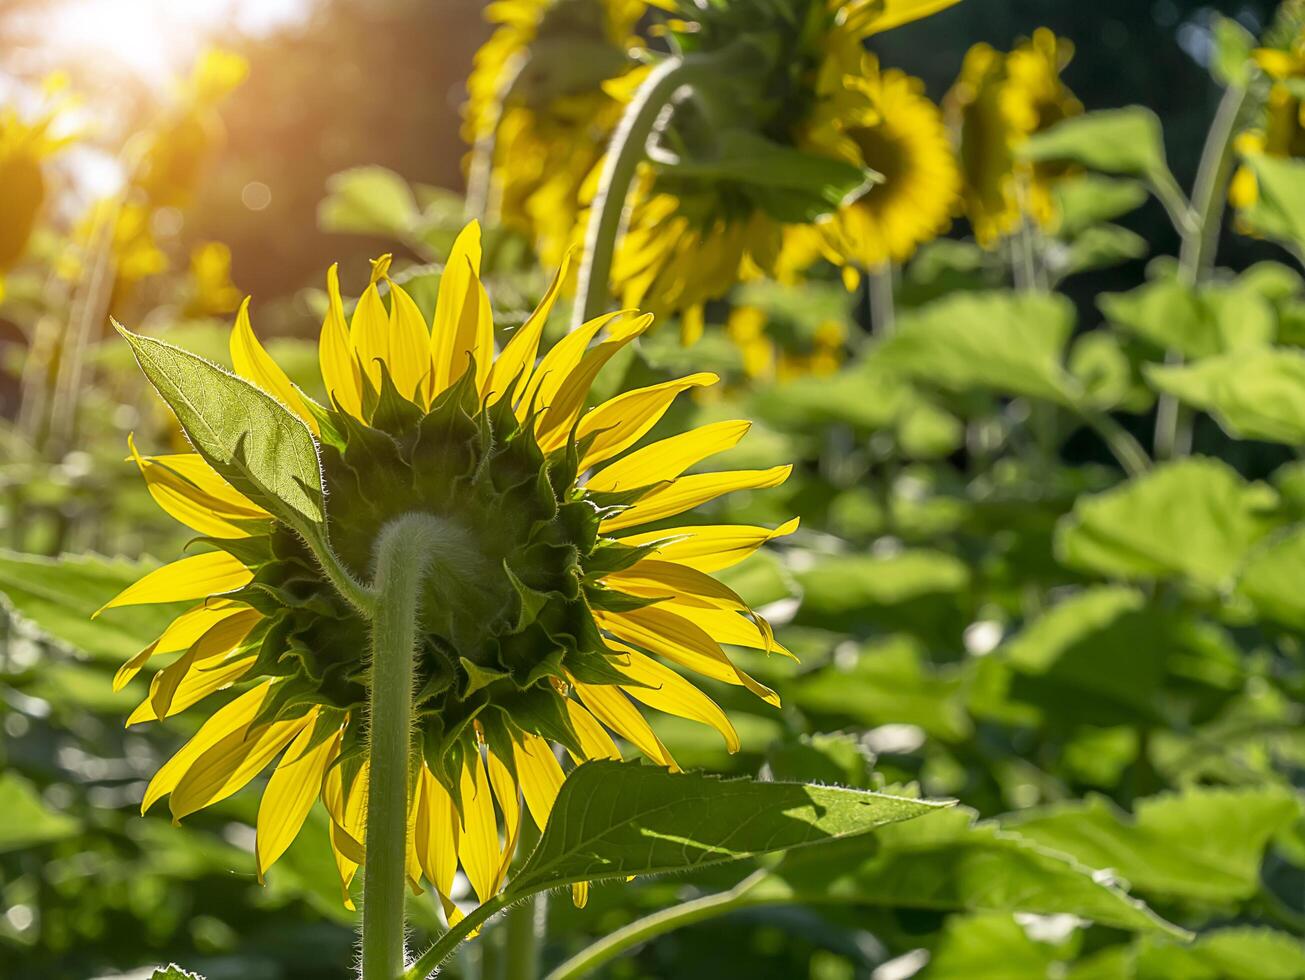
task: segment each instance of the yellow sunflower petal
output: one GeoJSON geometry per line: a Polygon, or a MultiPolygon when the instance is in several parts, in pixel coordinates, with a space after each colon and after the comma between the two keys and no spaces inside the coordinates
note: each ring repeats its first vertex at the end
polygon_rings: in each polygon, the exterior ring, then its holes
{"type": "Polygon", "coordinates": [[[504,827],[504,840],[494,884],[495,894],[502,887],[512,858],[515,852],[517,839],[520,831],[521,811],[518,786],[509,769],[491,750],[487,750],[487,765],[490,784],[503,817],[504,827]]]}
{"type": "Polygon", "coordinates": [[[339,878],[344,906],[352,912],[356,908],[348,889],[364,857],[361,839],[364,834],[367,806],[369,766],[365,761],[355,776],[346,797],[343,788],[343,777],[338,764],[329,768],[323,786],[323,800],[332,818],[330,839],[339,878]]]}
{"type": "Polygon", "coordinates": [[[460,791],[463,814],[459,842],[459,855],[464,870],[477,896],[482,903],[494,896],[500,855],[497,827],[491,791],[483,759],[478,751],[463,763],[460,791]]]}
{"type": "Polygon", "coordinates": [[[619,761],[621,757],[620,753],[611,737],[586,708],[574,700],[568,698],[565,703],[572,726],[577,733],[583,755],[574,759],[577,763],[592,760],[610,759],[619,761]]]}
{"type": "Polygon", "coordinates": [[[410,295],[397,284],[391,283],[390,331],[391,335],[388,365],[397,390],[406,398],[423,403],[419,390],[428,385],[427,377],[431,371],[430,334],[422,312],[410,295]]]}
{"type": "Polygon", "coordinates": [[[339,285],[338,264],[333,264],[328,271],[328,309],[324,319],[319,340],[319,363],[321,375],[330,398],[345,412],[362,421],[362,389],[360,368],[350,342],[339,285]]]}
{"type": "Polygon", "coordinates": [[[652,731],[645,719],[618,687],[611,685],[591,685],[573,681],[573,686],[580,699],[599,721],[622,736],[647,757],[675,771],[679,768],[666,748],[652,731]]]}
{"type": "Polygon", "coordinates": [[[227,552],[214,551],[177,560],[151,572],[113,598],[96,612],[95,616],[110,608],[132,605],[176,602],[218,595],[241,588],[252,580],[253,572],[227,552]]]}
{"type": "Polygon", "coordinates": [[[575,907],[582,910],[587,904],[589,893],[589,882],[572,883],[571,890],[572,900],[575,907]]]}
{"type": "Polygon", "coordinates": [[[765,621],[758,616],[759,622],[731,610],[702,608],[676,602],[673,600],[664,604],[664,608],[698,625],[718,642],[776,653],[792,658],[793,654],[785,647],[776,641],[769,629],[761,626],[765,621]]]}
{"type": "MultiPolygon", "coordinates": [[[[243,677],[256,660],[256,656],[249,656],[203,670],[193,670],[184,677],[172,692],[168,708],[162,717],[172,716],[192,706],[209,695],[228,687],[243,677]]],[[[151,685],[151,694],[142,701],[127,719],[126,727],[146,721],[161,720],[154,703],[156,689],[151,685]]]]}
{"type": "Polygon", "coordinates": [[[128,445],[131,458],[137,465],[155,502],[168,514],[189,528],[209,537],[228,539],[248,537],[251,532],[241,523],[251,520],[250,515],[241,509],[227,507],[222,499],[207,494],[167,466],[141,456],[136,449],[133,436],[128,435],[128,445]]]}
{"type": "Polygon", "coordinates": [[[524,799],[537,828],[543,832],[553,805],[564,781],[565,775],[548,742],[539,736],[529,733],[523,733],[520,741],[514,743],[514,759],[524,799]]]}
{"type": "Polygon", "coordinates": [[[197,453],[182,453],[142,457],[146,462],[163,467],[193,485],[205,501],[215,500],[214,508],[233,519],[248,520],[266,519],[271,517],[270,513],[251,501],[229,484],[197,453]]]}
{"type": "Polygon", "coordinates": [[[273,682],[269,680],[247,691],[218,710],[204,723],[196,734],[156,772],[147,787],[141,806],[142,815],[161,797],[171,792],[193,763],[210,748],[232,733],[243,730],[256,715],[271,690],[273,682]]]}
{"type": "Polygon", "coordinates": [[[368,286],[358,301],[351,320],[350,341],[364,377],[369,380],[374,390],[379,392],[381,385],[381,365],[390,366],[391,352],[389,316],[375,283],[368,286]]]}
{"type": "Polygon", "coordinates": [[[421,794],[418,808],[416,842],[418,857],[425,877],[446,901],[451,892],[457,868],[457,856],[459,819],[451,797],[444,787],[423,764],[420,776],[421,794]]]}
{"type": "Polygon", "coordinates": [[[240,307],[229,341],[230,352],[235,372],[274,397],[283,405],[307,424],[316,436],[320,433],[315,419],[308,410],[303,399],[286,374],[267,353],[253,332],[248,313],[250,300],[247,296],[240,307]]]}
{"type": "Polygon", "coordinates": [[[227,797],[241,788],[262,771],[273,758],[307,725],[313,725],[318,710],[315,706],[304,717],[268,723],[254,729],[242,728],[230,733],[208,749],[194,761],[174,788],[169,799],[169,807],[175,821],[227,797]]]}
{"type": "Polygon", "coordinates": [[[739,751],[740,742],[736,731],[725,712],[714,701],[681,675],[655,660],[628,648],[624,648],[626,660],[619,664],[619,670],[640,685],[624,688],[626,694],[657,710],[708,725],[720,733],[730,753],[739,751]]]}
{"type": "Polygon", "coordinates": [[[751,421],[736,420],[709,424],[650,444],[610,464],[589,478],[586,484],[587,490],[603,492],[636,488],[676,478],[690,467],[713,455],[734,447],[750,429],[751,421]]]}
{"type": "Polygon", "coordinates": [[[795,518],[773,530],[745,525],[711,525],[676,528],[630,535],[619,539],[624,545],[639,546],[663,540],[668,541],[656,549],[656,556],[662,560],[674,562],[705,572],[712,572],[730,567],[746,558],[769,541],[792,533],[798,528],[799,520],[795,518]]]}
{"type": "Polygon", "coordinates": [[[460,232],[451,249],[440,284],[432,323],[431,340],[431,356],[433,367],[428,388],[428,400],[432,400],[463,375],[471,355],[476,359],[478,388],[483,390],[482,377],[487,380],[492,365],[493,343],[492,317],[487,296],[479,279],[482,255],[480,225],[473,220],[460,232]]]}
{"type": "Polygon", "coordinates": [[[609,459],[628,448],[652,428],[679,394],[691,388],[713,385],[720,379],[714,374],[705,372],[627,392],[605,402],[582,417],[577,429],[577,439],[582,440],[592,435],[596,437],[581,461],[582,471],[609,459]]]}
{"type": "Polygon", "coordinates": [[[256,861],[260,882],[268,870],[296,838],[314,802],[320,794],[324,774],[339,752],[341,737],[340,731],[319,739],[315,746],[311,743],[318,734],[316,723],[304,727],[291,743],[269,780],[261,799],[257,818],[256,841],[256,861]]]}
{"type": "Polygon", "coordinates": [[[779,707],[779,696],[733,664],[716,641],[700,627],[680,616],[655,606],[618,613],[595,610],[595,621],[622,641],[665,658],[713,679],[744,687],[768,703],[779,707]]]}
{"type": "Polygon", "coordinates": [[[528,385],[530,370],[534,364],[543,332],[552,309],[568,273],[574,248],[563,257],[559,270],[536,308],[508,342],[494,363],[484,396],[486,404],[492,404],[510,393],[514,405],[518,394],[528,385]]]}
{"type": "Polygon", "coordinates": [[[590,389],[602,367],[626,345],[646,331],[653,321],[652,314],[639,317],[619,330],[613,330],[612,338],[585,353],[551,397],[547,410],[542,413],[536,425],[536,435],[541,448],[547,452],[564,445],[583,408],[590,389]]]}
{"type": "Polygon", "coordinates": [[[599,316],[587,322],[560,340],[543,356],[531,375],[523,390],[522,398],[517,408],[518,418],[524,418],[532,411],[540,412],[541,416],[551,405],[557,392],[562,388],[571,372],[579,365],[594,337],[612,322],[625,315],[628,311],[616,311],[599,316]]]}
{"type": "Polygon", "coordinates": [[[173,620],[160,636],[119,669],[115,675],[113,688],[116,692],[130,682],[153,655],[175,652],[189,648],[215,624],[229,616],[234,604],[226,600],[214,600],[191,608],[173,620]]]}
{"type": "Polygon", "coordinates": [[[694,508],[726,494],[740,490],[772,488],[785,482],[793,469],[789,464],[762,470],[734,471],[700,474],[679,477],[668,485],[652,490],[627,509],[604,520],[599,527],[603,534],[663,519],[694,508]]]}
{"type": "Polygon", "coordinates": [[[163,719],[183,709],[174,705],[174,700],[182,685],[192,673],[199,674],[206,664],[212,668],[214,659],[224,657],[238,646],[263,617],[261,613],[251,608],[240,608],[209,628],[179,659],[157,674],[152,682],[149,700],[156,719],[163,719]]]}

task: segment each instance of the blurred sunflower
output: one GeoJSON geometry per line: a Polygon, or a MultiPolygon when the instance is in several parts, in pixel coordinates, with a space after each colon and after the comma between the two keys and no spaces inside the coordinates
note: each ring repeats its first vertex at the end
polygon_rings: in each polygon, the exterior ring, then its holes
{"type": "Polygon", "coordinates": [[[847,333],[845,325],[833,317],[822,320],[808,336],[790,336],[788,332],[775,330],[766,311],[754,306],[739,306],[732,310],[726,324],[726,334],[740,353],[744,375],[752,380],[781,382],[808,375],[829,376],[837,371],[844,358],[847,333]]]}
{"type": "Polygon", "coordinates": [[[77,136],[70,132],[60,132],[60,121],[76,101],[68,94],[68,80],[63,74],[47,77],[42,86],[45,104],[34,119],[25,119],[13,105],[0,107],[0,217],[0,300],[4,294],[4,276],[23,256],[39,218],[47,196],[47,183],[44,165],[46,160],[76,140],[77,136]]]}
{"type": "Polygon", "coordinates": [[[475,192],[493,195],[490,211],[497,219],[531,237],[546,264],[556,265],[575,237],[582,184],[601,157],[624,109],[620,100],[605,89],[611,82],[644,71],[628,54],[638,40],[632,35],[645,7],[644,0],[498,0],[487,7],[486,17],[497,26],[489,40],[477,51],[469,81],[463,136],[470,145],[492,148],[490,158],[470,165],[487,165],[488,174],[471,174],[470,183],[489,179],[494,186],[475,192]]]}
{"type": "MultiPolygon", "coordinates": [[[[865,189],[864,171],[878,169],[864,154],[891,151],[868,130],[863,144],[834,132],[835,121],[851,103],[863,103],[884,86],[881,79],[864,79],[866,38],[949,7],[958,0],[807,0],[778,15],[774,24],[758,23],[757,8],[666,1],[679,16],[668,32],[685,52],[723,52],[747,37],[757,41],[738,70],[707,97],[677,102],[661,141],[668,150],[644,165],[633,197],[629,229],[613,261],[612,277],[624,304],[659,311],[689,311],[725,294],[734,283],[776,272],[787,228],[849,207],[865,189]],[[847,173],[856,178],[836,200],[829,197],[830,188],[845,185],[847,173]]],[[[872,110],[864,109],[859,120],[869,130],[872,110]]],[[[900,237],[905,217],[900,212],[893,232],[900,237]]],[[[914,105],[916,125],[925,117],[914,105]]],[[[868,200],[881,191],[876,186],[865,195],[868,200]]],[[[906,110],[900,99],[893,108],[906,110]]]]}
{"type": "MultiPolygon", "coordinates": [[[[721,644],[785,653],[766,622],[712,575],[797,525],[664,527],[664,521],[733,490],[773,487],[785,480],[790,468],[682,475],[704,459],[735,445],[749,428],[746,421],[721,422],[673,435],[626,453],[656,424],[680,393],[718,380],[704,373],[628,391],[584,412],[589,388],[603,364],[647,328],[652,317],[610,313],[584,325],[537,358],[544,328],[566,272],[566,261],[537,309],[496,355],[489,302],[479,278],[481,232],[473,222],[455,242],[429,326],[411,296],[387,277],[388,257],[374,264],[373,279],[347,322],[334,266],[327,275],[329,307],[320,336],[320,369],[332,407],[319,406],[290,382],[253,335],[245,302],[230,336],[234,369],[295,412],[318,436],[333,547],[355,576],[367,574],[378,533],[397,516],[416,511],[438,514],[465,532],[466,561],[480,568],[473,582],[440,575],[426,586],[416,669],[418,750],[412,762],[408,877],[430,882],[455,920],[450,894],[459,863],[482,902],[500,889],[519,836],[524,810],[542,830],[564,776],[552,745],[561,744],[575,761],[619,757],[614,732],[658,765],[676,766],[636,704],[708,724],[736,751],[739,737],[723,711],[674,667],[747,689],[774,706],[778,696],[731,662],[721,644]]],[[[120,689],[155,655],[180,654],[156,676],[128,724],[169,717],[236,683],[250,686],[220,707],[151,780],[141,809],[166,796],[178,820],[239,790],[280,755],[258,808],[256,860],[261,877],[293,841],[316,798],[323,799],[344,895],[362,860],[367,793],[368,624],[334,592],[298,535],[223,481],[197,454],[143,456],[130,449],[156,502],[215,549],[167,564],[128,588],[104,607],[179,601],[197,602],[118,672],[120,689]]]]}
{"type": "MultiPolygon", "coordinates": [[[[1305,34],[1295,36],[1287,49],[1259,48],[1253,54],[1255,62],[1272,81],[1265,101],[1261,126],[1238,133],[1234,145],[1241,157],[1261,155],[1291,158],[1305,157],[1305,107],[1299,94],[1305,81],[1305,34]]],[[[1229,201],[1240,210],[1252,207],[1259,200],[1258,187],[1254,172],[1247,166],[1241,165],[1233,176],[1229,189],[1229,201]]]]}
{"type": "Polygon", "coordinates": [[[918,246],[946,232],[960,197],[960,172],[939,110],[923,93],[923,83],[897,70],[881,71],[876,58],[866,54],[861,74],[846,79],[840,99],[827,101],[818,112],[806,136],[806,145],[859,166],[867,166],[883,177],[879,185],[814,226],[795,226],[786,234],[784,265],[801,268],[820,251],[833,261],[867,270],[908,259],[918,246]]]}
{"type": "Polygon", "coordinates": [[[1021,42],[1010,53],[1000,53],[987,44],[976,44],[966,54],[959,76],[943,103],[959,139],[960,164],[964,182],[964,206],[980,244],[990,245],[1018,228],[1024,216],[1046,230],[1054,226],[1056,215],[1052,190],[1054,181],[1066,173],[1065,164],[1028,164],[1017,159],[1016,150],[1030,136],[1082,111],[1082,106],[1060,79],[1060,74],[1073,56],[1073,44],[1040,27],[1030,40],[1021,42]]]}
{"type": "Polygon", "coordinates": [[[222,242],[204,242],[195,246],[191,251],[189,277],[189,295],[185,307],[186,316],[199,317],[217,316],[234,312],[240,305],[241,296],[231,278],[231,266],[232,258],[230,248],[222,242]]]}

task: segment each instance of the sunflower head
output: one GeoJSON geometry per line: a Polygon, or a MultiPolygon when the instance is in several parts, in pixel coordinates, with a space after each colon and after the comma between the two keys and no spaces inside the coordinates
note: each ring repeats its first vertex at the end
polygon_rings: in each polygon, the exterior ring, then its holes
{"type": "Polygon", "coordinates": [[[44,161],[77,139],[74,133],[61,131],[61,122],[76,100],[69,94],[66,76],[55,74],[46,79],[42,87],[43,105],[33,118],[27,118],[13,106],[0,107],[0,216],[0,294],[3,273],[14,266],[23,255],[45,202],[47,189],[44,161]]]}
{"type": "Polygon", "coordinates": [[[492,145],[493,210],[502,222],[529,235],[545,260],[556,265],[574,237],[582,184],[599,159],[622,114],[622,103],[606,89],[641,69],[628,53],[636,40],[632,35],[645,7],[643,0],[501,0],[487,7],[487,16],[496,26],[490,38],[477,52],[469,80],[463,135],[468,144],[492,145]]]}
{"type": "Polygon", "coordinates": [[[799,241],[802,237],[823,238],[827,246],[819,250],[834,260],[867,269],[908,259],[918,246],[944,233],[959,202],[960,174],[939,110],[923,93],[923,83],[897,70],[880,71],[876,58],[865,55],[862,73],[845,81],[841,97],[830,101],[815,117],[806,137],[807,144],[876,172],[882,180],[872,190],[839,209],[830,220],[812,228],[795,229],[786,240],[786,248],[810,255],[818,250],[799,241]]]}
{"type": "Polygon", "coordinates": [[[987,44],[974,45],[966,54],[960,75],[944,102],[959,138],[965,209],[980,242],[988,245],[1014,230],[1025,217],[1048,229],[1056,220],[1051,185],[1066,172],[1063,164],[1028,164],[1017,160],[1016,151],[1030,136],[1082,111],[1082,106],[1059,78],[1072,56],[1072,45],[1045,28],[1038,28],[1031,39],[1021,42],[1009,53],[1000,53],[987,44]]]}
{"type": "MultiPolygon", "coordinates": [[[[1300,96],[1301,86],[1305,81],[1305,25],[1282,47],[1262,47],[1253,52],[1254,61],[1271,81],[1261,112],[1259,124],[1238,134],[1235,141],[1235,148],[1242,157],[1261,155],[1289,158],[1305,158],[1305,104],[1300,96]]],[[[1251,208],[1260,196],[1254,172],[1243,164],[1235,173],[1229,186],[1229,200],[1238,209],[1251,208]]]]}
{"type": "MultiPolygon", "coordinates": [[[[708,97],[677,101],[667,124],[663,152],[644,169],[631,211],[630,231],[618,251],[612,274],[627,305],[654,303],[658,311],[694,311],[709,300],[723,296],[735,282],[780,272],[786,226],[803,226],[843,208],[866,189],[868,171],[880,169],[868,154],[890,169],[909,166],[908,147],[871,120],[877,110],[863,111],[861,132],[851,136],[835,122],[866,102],[881,80],[868,77],[863,42],[867,37],[950,6],[956,0],[881,0],[841,2],[806,0],[786,5],[700,4],[690,0],[666,4],[678,15],[667,32],[680,52],[722,59],[721,77],[707,82],[708,97]]],[[[936,148],[936,124],[914,146],[936,148]]],[[[900,208],[894,236],[906,239],[904,211],[900,208]]],[[[923,225],[937,226],[932,208],[923,225]]],[[[850,251],[841,261],[863,261],[850,251]]],[[[923,112],[915,105],[917,125],[923,112]]]]}
{"type": "MultiPolygon", "coordinates": [[[[789,530],[703,525],[667,529],[666,520],[732,490],[774,487],[789,468],[683,475],[702,459],[733,446],[748,428],[745,422],[715,423],[628,452],[661,418],[678,394],[716,380],[699,374],[630,391],[585,411],[590,386],[605,362],[645,331],[651,317],[617,313],[589,322],[540,355],[543,330],[566,269],[561,270],[540,305],[499,351],[480,273],[479,229],[473,224],[460,235],[447,262],[432,320],[388,274],[388,256],[374,263],[372,281],[347,319],[334,267],[328,277],[329,308],[321,333],[320,365],[330,407],[315,403],[269,358],[252,332],[246,300],[231,334],[235,372],[274,397],[317,437],[332,550],[350,573],[368,579],[379,535],[396,519],[415,512],[434,516],[449,533],[421,600],[420,638],[414,664],[418,737],[412,762],[410,878],[428,880],[447,901],[459,862],[482,901],[501,887],[526,808],[541,830],[563,777],[554,744],[577,760],[619,756],[613,733],[660,765],[676,765],[636,703],[711,724],[734,750],[739,742],[725,714],[680,671],[744,687],[773,704],[777,696],[731,662],[722,643],[784,653],[767,624],[711,574],[789,530]]],[[[338,868],[346,887],[360,862],[368,760],[363,728],[370,681],[367,622],[335,591],[300,536],[222,480],[196,454],[144,457],[131,450],[155,499],[213,549],[154,571],[108,605],[188,599],[200,601],[118,674],[121,687],[156,654],[181,654],[159,673],[129,722],[162,719],[236,683],[246,690],[218,710],[150,783],[145,806],[167,794],[178,818],[230,795],[280,755],[259,812],[258,861],[260,875],[289,846],[316,796],[326,803],[338,868]]]]}

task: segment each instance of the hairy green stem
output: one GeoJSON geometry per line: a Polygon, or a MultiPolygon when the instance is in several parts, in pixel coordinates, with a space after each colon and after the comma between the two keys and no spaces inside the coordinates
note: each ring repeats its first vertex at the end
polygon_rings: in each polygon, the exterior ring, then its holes
{"type": "Polygon", "coordinates": [[[548,974],[545,980],[575,980],[589,974],[629,949],[673,930],[699,922],[751,904],[766,904],[747,899],[747,892],[767,872],[759,871],[728,891],[695,899],[649,915],[611,933],[566,961],[548,974]]]}
{"type": "Polygon", "coordinates": [[[891,262],[885,262],[867,271],[867,289],[871,320],[871,330],[877,337],[889,337],[895,330],[894,271],[891,262]]]}
{"type": "MultiPolygon", "coordinates": [[[[1215,257],[1232,161],[1232,143],[1237,120],[1247,96],[1247,89],[1230,85],[1224,93],[1206,138],[1193,187],[1189,219],[1177,227],[1181,237],[1179,261],[1179,279],[1188,286],[1195,287],[1203,281],[1215,257]]],[[[1168,459],[1183,456],[1191,452],[1192,416],[1173,395],[1163,392],[1158,400],[1154,444],[1156,459],[1168,459]]],[[[1182,355],[1175,351],[1166,354],[1166,364],[1177,365],[1182,363],[1182,355]]]]}
{"type": "Polygon", "coordinates": [[[431,947],[414,961],[402,975],[402,980],[425,980],[432,975],[445,960],[454,953],[460,944],[492,917],[505,909],[515,900],[501,894],[479,906],[438,938],[431,947]]]}
{"type": "Polygon", "coordinates": [[[695,62],[673,57],[663,62],[648,75],[626,111],[608,149],[598,187],[589,215],[572,325],[573,330],[601,313],[608,301],[612,262],[629,192],[640,162],[645,158],[647,144],[663,111],[677,92],[689,82],[695,73],[695,62]]]}

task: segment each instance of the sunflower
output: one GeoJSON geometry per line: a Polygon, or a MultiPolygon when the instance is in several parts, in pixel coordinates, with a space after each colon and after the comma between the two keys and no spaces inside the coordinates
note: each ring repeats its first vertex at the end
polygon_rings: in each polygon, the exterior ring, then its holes
{"type": "Polygon", "coordinates": [[[801,336],[792,330],[775,330],[766,311],[754,306],[738,306],[731,311],[726,326],[726,334],[740,354],[744,374],[750,379],[781,382],[804,376],[828,376],[835,373],[844,359],[847,334],[845,325],[834,317],[821,320],[807,336],[801,336]]]}
{"type": "Polygon", "coordinates": [[[469,80],[463,137],[470,144],[492,145],[493,212],[505,225],[520,230],[534,241],[544,261],[555,266],[574,239],[583,183],[601,157],[623,111],[622,102],[604,89],[611,81],[642,72],[627,52],[635,44],[632,34],[645,8],[644,0],[498,0],[487,7],[487,18],[498,26],[476,54],[469,80]]]}
{"type": "Polygon", "coordinates": [[[45,104],[42,111],[33,119],[25,119],[13,105],[0,108],[0,245],[0,300],[4,292],[4,274],[23,257],[47,197],[47,184],[44,161],[77,139],[72,133],[58,133],[59,121],[74,100],[67,95],[67,77],[57,73],[46,79],[42,86],[45,104]]]}
{"type": "MultiPolygon", "coordinates": [[[[1234,146],[1242,157],[1261,155],[1288,158],[1305,158],[1305,106],[1299,96],[1301,83],[1305,82],[1305,35],[1297,35],[1288,49],[1260,48],[1253,55],[1255,61],[1272,81],[1265,101],[1262,126],[1238,133],[1234,146]]],[[[1229,188],[1229,199],[1237,209],[1246,210],[1258,201],[1258,185],[1253,171],[1243,164],[1235,173],[1229,188]]]]}
{"type": "Polygon", "coordinates": [[[849,262],[864,270],[908,259],[919,246],[945,232],[960,198],[960,174],[939,109],[923,94],[923,83],[897,70],[881,71],[874,56],[865,55],[863,73],[846,81],[843,99],[828,102],[814,120],[807,136],[807,145],[877,172],[883,181],[871,191],[837,211],[829,220],[810,227],[798,227],[790,231],[785,247],[811,253],[800,239],[820,239],[828,245],[822,250],[837,262],[849,262]]]}
{"type": "MultiPolygon", "coordinates": [[[[566,273],[566,261],[538,307],[496,355],[489,303],[479,278],[480,230],[473,222],[452,247],[430,326],[411,297],[388,277],[388,257],[374,264],[373,278],[347,322],[334,266],[327,275],[329,307],[320,336],[320,367],[331,408],[316,404],[268,357],[251,329],[246,300],[230,334],[234,369],[301,417],[318,438],[332,542],[343,563],[358,577],[367,573],[377,535],[394,517],[415,511],[436,514],[465,530],[476,581],[440,576],[426,587],[415,673],[418,738],[411,762],[408,877],[436,888],[451,919],[459,916],[449,897],[459,864],[482,902],[500,889],[519,837],[524,811],[542,830],[564,777],[554,744],[576,761],[619,757],[616,734],[658,765],[677,765],[644,718],[640,705],[710,725],[734,752],[740,741],[726,714],[681,671],[740,686],[776,706],[776,694],[729,660],[721,644],[785,653],[766,622],[709,573],[734,565],[768,541],[795,529],[703,524],[668,528],[664,521],[731,491],[777,486],[791,468],[683,475],[703,460],[735,445],[749,428],[746,421],[717,422],[635,448],[680,394],[718,380],[701,373],[625,392],[585,412],[588,389],[603,365],[647,328],[652,317],[615,313],[590,321],[537,358],[546,321],[566,273]]],[[[363,857],[368,755],[363,725],[368,693],[368,624],[333,591],[297,534],[222,480],[197,454],[145,455],[130,450],[155,500],[211,548],[154,570],[105,606],[186,601],[196,603],[118,672],[115,687],[126,685],[154,656],[177,655],[154,679],[128,724],[167,718],[235,685],[240,688],[151,779],[142,812],[166,795],[178,820],[239,790],[280,756],[261,799],[255,860],[260,878],[293,841],[316,798],[324,801],[344,897],[363,857]]]]}
{"type": "Polygon", "coordinates": [[[239,308],[241,296],[231,278],[231,252],[229,247],[222,242],[211,241],[198,244],[192,250],[190,258],[189,281],[189,295],[184,308],[185,315],[193,317],[207,317],[233,313],[239,308]]]}
{"type": "MultiPolygon", "coordinates": [[[[862,102],[876,83],[864,80],[864,41],[871,36],[944,9],[958,0],[805,0],[776,25],[755,25],[757,9],[707,5],[682,0],[685,46],[694,52],[725,48],[751,32],[770,33],[775,50],[767,77],[757,80],[753,97],[733,105],[729,124],[710,117],[723,93],[677,103],[667,128],[669,145],[707,144],[705,156],[709,161],[721,143],[720,133],[739,123],[753,141],[765,141],[770,147],[802,149],[862,169],[875,167],[860,151],[881,149],[868,134],[864,149],[853,137],[830,147],[830,133],[824,142],[807,136],[831,128],[847,107],[851,92],[862,102]]],[[[662,311],[689,311],[725,294],[735,282],[777,273],[788,227],[807,225],[812,217],[804,206],[796,207],[791,189],[756,176],[681,174],[675,167],[656,161],[645,164],[634,196],[628,232],[618,249],[611,274],[624,304],[662,311]]]]}
{"type": "Polygon", "coordinates": [[[960,163],[964,181],[964,206],[979,242],[988,246],[1018,228],[1024,217],[1049,230],[1057,220],[1052,191],[1054,181],[1065,174],[1064,164],[1025,164],[1016,157],[1017,148],[1030,136],[1082,111],[1082,105],[1061,81],[1060,74],[1073,56],[1073,44],[1042,27],[1005,55],[986,44],[977,44],[968,50],[959,76],[943,103],[959,138],[960,163]]]}

